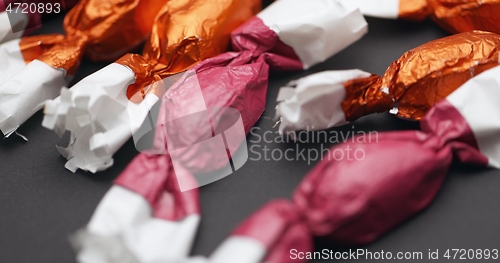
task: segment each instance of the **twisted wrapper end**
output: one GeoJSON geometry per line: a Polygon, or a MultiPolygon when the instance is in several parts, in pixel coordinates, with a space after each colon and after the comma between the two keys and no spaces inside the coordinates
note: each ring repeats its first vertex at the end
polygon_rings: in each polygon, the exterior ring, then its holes
{"type": "Polygon", "coordinates": [[[134,73],[126,67],[114,63],[82,80],[70,89],[62,89],[60,97],[46,103],[45,110],[45,115],[42,125],[47,128],[53,130],[61,137],[67,130],[72,134],[68,147],[58,147],[59,152],[67,159],[66,168],[74,172],[79,169],[95,173],[106,169],[113,165],[113,156],[118,150],[142,125],[152,107],[159,99],[155,94],[149,94],[139,105],[129,101],[125,93],[128,86],[135,81],[134,73]]]}
{"type": "Polygon", "coordinates": [[[78,253],[78,262],[85,263],[141,263],[174,262],[187,257],[201,217],[195,212],[177,220],[168,220],[154,216],[153,207],[141,196],[134,192],[119,186],[113,186],[102,200],[87,227],[76,232],[70,239],[72,245],[78,253]]]}
{"type": "Polygon", "coordinates": [[[20,39],[15,39],[10,41],[0,44],[0,85],[6,82],[25,67],[26,67],[26,63],[20,48],[20,39]]]}
{"type": "Polygon", "coordinates": [[[30,63],[21,71],[6,82],[0,85],[0,129],[4,135],[9,135],[15,132],[17,128],[43,107],[44,101],[57,97],[57,91],[61,87],[67,85],[69,79],[65,77],[64,71],[55,69],[40,61],[35,60],[30,63]]]}
{"type": "Polygon", "coordinates": [[[171,262],[178,262],[187,257],[193,243],[200,219],[199,197],[196,189],[186,192],[182,192],[178,185],[179,180],[188,181],[192,184],[197,184],[189,171],[179,167],[174,168],[168,155],[155,155],[140,153],[129,165],[116,180],[114,184],[101,201],[87,226],[72,238],[72,242],[76,249],[78,262],[87,263],[105,262],[110,263],[135,262],[148,263],[171,262]]]}
{"type": "Polygon", "coordinates": [[[341,105],[346,98],[344,83],[354,79],[368,78],[372,74],[357,70],[344,70],[342,71],[327,71],[311,75],[295,81],[291,82],[288,86],[281,88],[277,99],[278,103],[276,110],[276,117],[281,119],[279,130],[281,134],[293,135],[293,131],[306,130],[321,130],[336,126],[342,125],[347,123],[346,117],[341,105]]]}

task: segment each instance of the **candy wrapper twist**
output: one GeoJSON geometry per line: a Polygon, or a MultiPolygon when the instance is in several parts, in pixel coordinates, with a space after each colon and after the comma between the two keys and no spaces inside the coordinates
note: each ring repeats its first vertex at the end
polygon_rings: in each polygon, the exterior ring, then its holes
{"type": "Polygon", "coordinates": [[[442,186],[453,159],[471,165],[500,169],[500,105],[496,101],[500,94],[500,67],[495,67],[473,78],[431,109],[421,121],[421,131],[409,131],[381,133],[370,138],[358,139],[334,146],[318,165],[310,171],[294,192],[292,200],[277,200],[270,202],[247,219],[216,250],[209,259],[194,259],[190,262],[228,263],[232,262],[251,263],[280,263],[307,262],[305,253],[314,252],[313,237],[325,237],[340,245],[363,245],[374,241],[404,221],[426,208],[432,201],[442,186]],[[349,152],[357,154],[357,158],[346,158],[349,152]]]}
{"type": "Polygon", "coordinates": [[[437,103],[443,99],[467,81],[478,74],[499,64],[500,35],[482,31],[472,31],[435,40],[406,52],[401,58],[392,63],[382,77],[358,70],[334,71],[328,71],[314,74],[292,82],[288,86],[281,89],[278,97],[277,116],[281,119],[280,132],[292,135],[298,130],[320,130],[347,123],[369,114],[388,111],[404,119],[419,120],[437,103]]]}
{"type": "MultiPolygon", "coordinates": [[[[293,70],[307,68],[326,59],[362,36],[366,31],[366,22],[358,11],[346,9],[336,1],[326,0],[281,0],[273,3],[263,11],[233,31],[231,38],[234,50],[206,60],[186,72],[163,96],[157,121],[150,126],[154,127],[153,148],[148,152],[140,153],[117,180],[114,187],[120,185],[123,178],[136,178],[139,185],[147,187],[142,190],[132,190],[147,200],[157,187],[150,174],[160,177],[175,178],[179,191],[188,194],[197,193],[197,187],[214,182],[239,169],[244,163],[248,153],[240,150],[246,143],[246,135],[259,119],[265,108],[269,69],[280,70],[293,70]],[[175,173],[158,165],[172,163],[175,173]]],[[[111,233],[91,226],[98,224],[123,225],[116,219],[120,213],[130,213],[142,218],[140,213],[118,204],[105,205],[114,193],[109,191],[94,214],[90,223],[76,239],[79,262],[94,262],[82,258],[91,258],[95,260],[115,257],[106,247],[121,247],[137,257],[146,252],[156,255],[165,262],[177,262],[186,259],[184,252],[172,256],[168,250],[157,248],[147,250],[149,241],[145,239],[132,244],[125,241],[125,233],[147,233],[137,225],[127,225],[111,233]],[[121,245],[92,246],[88,237],[121,245]]],[[[178,251],[188,251],[192,243],[181,240],[191,240],[179,226],[176,231],[155,233],[157,238],[162,238],[166,244],[180,240],[177,245],[182,245],[188,248],[178,251]]],[[[183,206],[169,198],[169,202],[153,205],[155,209],[168,209],[172,211],[184,211],[183,206]]],[[[158,262],[151,260],[138,260],[137,262],[158,262]]],[[[176,222],[182,221],[185,217],[176,217],[176,222]]],[[[120,262],[115,259],[107,262],[120,262]]]]}
{"type": "Polygon", "coordinates": [[[175,74],[184,71],[201,61],[226,51],[229,45],[230,32],[253,16],[261,9],[259,0],[246,1],[232,0],[170,0],[159,12],[154,24],[151,37],[144,47],[143,55],[127,54],[114,63],[98,71],[79,82],[70,89],[63,89],[60,97],[46,103],[43,126],[55,131],[60,137],[66,130],[71,132],[69,147],[59,147],[60,153],[67,158],[66,168],[72,171],[79,169],[94,172],[103,170],[113,165],[113,154],[141,128],[144,121],[150,116],[150,112],[168,87],[175,82],[175,74]]]}
{"type": "Polygon", "coordinates": [[[23,123],[37,111],[43,107],[43,103],[47,100],[56,98],[62,87],[66,86],[79,67],[83,55],[93,60],[114,60],[142,43],[150,33],[155,15],[166,0],[159,1],[139,0],[113,0],[104,2],[99,0],[81,0],[66,16],[64,21],[65,37],[48,35],[34,36],[27,39],[13,40],[0,45],[0,60],[8,65],[6,71],[0,71],[3,80],[0,84],[0,130],[5,136],[9,136],[23,123]]]}

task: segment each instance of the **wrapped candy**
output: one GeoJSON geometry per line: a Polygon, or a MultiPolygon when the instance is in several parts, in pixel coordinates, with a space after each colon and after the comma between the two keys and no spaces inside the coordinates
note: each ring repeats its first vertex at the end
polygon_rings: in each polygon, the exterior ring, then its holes
{"type": "MultiPolygon", "coordinates": [[[[136,183],[152,188],[157,188],[154,178],[175,177],[180,191],[186,194],[197,192],[196,187],[215,181],[227,175],[227,171],[236,170],[244,164],[245,156],[238,155],[238,147],[246,143],[246,135],[258,120],[265,108],[269,69],[282,70],[307,68],[326,59],[330,56],[361,36],[366,32],[366,23],[359,11],[344,9],[337,1],[327,0],[278,0],[234,31],[231,37],[234,50],[203,61],[188,71],[171,87],[163,95],[159,115],[156,123],[151,123],[155,133],[153,147],[150,151],[141,153],[131,162],[115,184],[120,184],[122,177],[137,178],[136,183]],[[171,163],[175,174],[169,168],[171,163]]],[[[108,240],[107,235],[88,226],[75,242],[85,245],[77,247],[80,259],[87,249],[98,250],[91,254],[100,256],[92,261],[79,261],[83,262],[99,262],[99,259],[112,257],[111,252],[104,247],[92,246],[87,237],[108,240]]],[[[122,225],[119,221],[103,216],[108,213],[100,209],[100,204],[91,220],[92,224],[122,225]]],[[[147,251],[147,241],[139,242],[134,244],[128,243],[126,247],[127,252],[137,257],[147,251]]],[[[157,233],[157,238],[165,239],[165,244],[172,242],[167,240],[188,240],[179,230],[168,233],[157,233]]],[[[137,225],[128,225],[112,235],[123,240],[119,243],[124,243],[121,233],[134,232],[139,236],[142,229],[137,225]]],[[[183,205],[175,200],[169,199],[158,206],[167,206],[170,211],[183,211],[183,205]]],[[[134,211],[126,211],[128,207],[117,204],[105,209],[111,213],[137,213],[134,211]]],[[[163,253],[168,258],[168,251],[159,249],[152,254],[163,253]]],[[[153,261],[137,260],[141,262],[159,262],[153,261]]],[[[143,196],[155,193],[145,192],[143,196]]]]}
{"type": "MultiPolygon", "coordinates": [[[[183,70],[202,58],[212,56],[223,50],[222,46],[213,46],[211,42],[198,41],[197,39],[212,39],[200,37],[207,31],[186,20],[188,30],[183,32],[194,32],[188,37],[175,35],[176,31],[172,29],[165,31],[172,35],[164,49],[169,52],[162,53],[148,45],[145,49],[145,56],[127,55],[116,63],[98,72],[99,76],[91,76],[77,84],[68,92],[64,91],[60,98],[46,104],[44,126],[61,134],[66,130],[72,131],[71,145],[62,153],[70,159],[66,166],[71,170],[82,169],[94,172],[104,169],[112,165],[112,156],[139,128],[147,117],[149,111],[158,100],[165,84],[158,80],[183,70]],[[126,69],[123,64],[135,72],[135,85],[127,86],[134,81],[134,74],[126,69]],[[162,68],[161,64],[171,61],[168,67],[162,68]],[[69,122],[75,119],[85,120],[81,123],[69,122]],[[127,90],[131,101],[124,97],[127,90]],[[180,39],[175,43],[170,39],[180,39]],[[86,120],[97,120],[92,123],[86,120]],[[191,52],[181,53],[186,50],[191,52]]],[[[283,19],[283,11],[271,6],[252,19],[233,33],[232,41],[235,52],[228,53],[201,63],[194,72],[214,71],[218,66],[222,72],[229,70],[223,66],[234,67],[249,64],[255,67],[244,67],[246,73],[236,79],[230,79],[225,83],[212,76],[214,82],[225,86],[229,84],[234,85],[253,81],[257,78],[267,78],[267,64],[279,70],[301,70],[323,61],[358,39],[366,32],[367,24],[358,11],[344,9],[337,1],[328,0],[314,2],[326,8],[329,13],[322,11],[319,18],[314,16],[319,12],[316,5],[310,5],[309,13],[293,8],[300,5],[294,3],[289,9],[292,14],[301,14],[302,20],[285,17],[291,21],[283,19]],[[266,60],[264,64],[255,64],[259,60],[266,60]]],[[[219,15],[215,12],[206,12],[195,8],[189,13],[201,20],[208,16],[219,15]]],[[[215,27],[221,36],[225,36],[228,26],[215,27]]],[[[151,43],[167,43],[164,39],[153,38],[151,43]]],[[[162,22],[157,29],[167,28],[162,22]]],[[[216,77],[226,73],[211,73],[216,77]]],[[[171,19],[181,20],[174,15],[171,19]]]]}
{"type": "Polygon", "coordinates": [[[31,32],[41,26],[43,22],[54,15],[61,14],[66,12],[76,5],[79,0],[45,0],[31,1],[16,0],[18,1],[10,0],[0,0],[0,43],[6,42],[10,40],[19,38],[24,34],[31,32]],[[39,5],[43,6],[39,11],[39,5]],[[38,7],[34,10],[34,5],[38,7]],[[17,2],[17,6],[13,4],[17,2]],[[16,9],[20,6],[19,10],[16,9]]]}
{"type": "Polygon", "coordinates": [[[421,21],[430,16],[435,22],[443,28],[451,33],[467,32],[473,30],[483,30],[500,34],[500,26],[497,22],[497,15],[500,10],[500,0],[339,0],[346,5],[352,7],[359,7],[362,13],[369,16],[393,19],[402,19],[416,21],[421,21]]]}
{"type": "Polygon", "coordinates": [[[500,95],[500,65],[475,77],[432,108],[421,122],[422,131],[387,132],[361,139],[355,137],[352,141],[334,146],[302,181],[293,195],[293,201],[277,200],[269,203],[246,220],[234,232],[207,260],[197,259],[189,262],[227,263],[231,262],[254,263],[271,263],[307,262],[306,253],[313,253],[313,237],[325,237],[340,245],[362,245],[372,242],[399,224],[426,208],[432,201],[442,186],[453,158],[468,164],[500,169],[500,105],[496,100],[500,95]]]}
{"type": "MultiPolygon", "coordinates": [[[[0,68],[0,85],[6,82],[25,67],[27,64],[40,56],[57,44],[64,40],[64,36],[60,34],[52,34],[19,38],[24,31],[17,31],[13,33],[11,26],[11,22],[14,28],[36,28],[41,25],[41,15],[36,13],[31,13],[28,15],[21,13],[12,15],[5,12],[0,12],[0,61],[2,61],[0,68]],[[29,20],[31,24],[27,25],[29,20]],[[7,43],[1,44],[3,42],[7,43]]],[[[49,4],[54,5],[56,2],[62,5],[61,11],[72,8],[78,1],[73,0],[66,1],[44,2],[43,4],[49,4]]],[[[0,11],[2,10],[4,0],[0,0],[0,11]]],[[[6,4],[13,2],[9,1],[4,3],[6,4]]]]}
{"type": "Polygon", "coordinates": [[[152,108],[163,94],[165,84],[162,79],[185,70],[201,60],[218,55],[226,50],[229,44],[230,32],[254,15],[260,10],[260,0],[244,1],[229,0],[193,1],[179,0],[175,1],[171,0],[159,13],[150,38],[144,48],[143,56],[132,54],[127,54],[116,62],[87,77],[68,90],[64,89],[60,97],[46,104],[43,125],[61,135],[67,130],[71,132],[70,146],[58,149],[67,159],[66,168],[73,171],[79,169],[94,172],[106,169],[113,164],[112,156],[141,126],[152,108]]]}
{"type": "Polygon", "coordinates": [[[158,262],[172,262],[187,257],[193,242],[200,219],[200,211],[197,191],[181,192],[177,183],[177,178],[193,179],[190,175],[178,169],[174,170],[172,164],[165,159],[150,158],[146,155],[141,155],[125,170],[101,201],[86,229],[78,232],[72,237],[72,245],[80,252],[77,257],[77,261],[81,263],[90,263],[103,262],[112,263],[135,262],[149,263],[158,262]]]}
{"type": "Polygon", "coordinates": [[[281,90],[278,99],[277,116],[281,118],[280,132],[292,135],[295,130],[319,130],[346,123],[372,113],[388,111],[404,119],[420,120],[428,110],[468,80],[478,74],[499,64],[500,35],[481,31],[473,31],[454,35],[432,41],[406,52],[401,58],[393,62],[382,77],[370,74],[359,70],[337,71],[330,71],[314,74],[293,82],[281,90]]]}
{"type": "Polygon", "coordinates": [[[0,59],[3,63],[0,64],[0,83],[4,83],[6,82],[24,68],[27,64],[35,59],[64,39],[64,36],[59,34],[51,34],[49,35],[37,36],[23,37],[22,39],[14,40],[8,42],[0,45],[0,59]]]}
{"type": "MultiPolygon", "coordinates": [[[[0,84],[0,129],[5,136],[9,136],[23,123],[39,109],[43,106],[43,101],[55,98],[61,87],[67,85],[68,81],[78,68],[81,60],[84,55],[94,60],[113,60],[140,44],[149,35],[154,18],[159,9],[166,1],[128,0],[116,0],[108,1],[104,4],[98,0],[82,0],[65,16],[64,25],[67,36],[57,42],[49,36],[38,36],[43,42],[32,41],[32,43],[42,43],[46,40],[50,42],[52,46],[43,51],[38,57],[29,57],[34,60],[20,69],[8,70],[15,75],[6,77],[6,81],[0,84]]],[[[17,40],[21,45],[8,42],[3,44],[0,49],[8,50],[6,64],[15,64],[18,68],[26,59],[23,55],[23,39],[17,40]]]]}

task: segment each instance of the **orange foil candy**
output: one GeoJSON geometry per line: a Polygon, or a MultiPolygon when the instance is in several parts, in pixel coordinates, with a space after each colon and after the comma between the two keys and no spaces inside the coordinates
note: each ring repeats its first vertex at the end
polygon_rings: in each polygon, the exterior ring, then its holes
{"type": "Polygon", "coordinates": [[[64,36],[60,34],[50,34],[48,35],[32,36],[24,37],[20,40],[19,45],[20,51],[22,55],[25,62],[28,63],[37,58],[43,54],[57,44],[64,40],[64,36]]]}
{"type": "Polygon", "coordinates": [[[113,61],[142,43],[150,33],[157,12],[168,0],[82,0],[65,16],[64,27],[67,36],[37,58],[56,69],[64,69],[67,75],[73,75],[79,66],[81,60],[84,55],[95,61],[113,61]]]}
{"type": "Polygon", "coordinates": [[[500,35],[483,31],[470,31],[435,40],[408,51],[390,65],[382,77],[358,70],[336,70],[317,73],[292,82],[280,90],[276,114],[280,119],[280,133],[290,133],[300,130],[321,130],[347,123],[369,114],[389,111],[393,114],[406,119],[419,120],[435,105],[473,77],[489,69],[499,65],[500,35]]]}
{"type": "Polygon", "coordinates": [[[405,19],[418,21],[423,20],[430,15],[434,21],[446,30],[452,33],[466,32],[474,30],[481,30],[500,33],[500,25],[498,17],[500,10],[500,0],[400,0],[399,7],[399,17],[405,19]]]}
{"type": "Polygon", "coordinates": [[[498,17],[500,10],[500,0],[338,0],[344,5],[353,8],[359,8],[364,15],[375,17],[393,19],[402,19],[414,21],[422,21],[430,17],[443,28],[452,33],[467,32],[473,30],[480,30],[492,32],[500,34],[500,25],[498,17]]]}
{"type": "Polygon", "coordinates": [[[153,27],[151,37],[144,47],[143,56],[132,54],[127,54],[116,62],[133,70],[136,76],[136,82],[128,87],[127,95],[133,102],[140,102],[147,93],[159,93],[158,81],[174,74],[184,71],[202,60],[215,56],[227,50],[229,43],[231,31],[256,14],[261,8],[261,0],[178,0],[171,1],[162,8],[153,27]]]}
{"type": "Polygon", "coordinates": [[[432,17],[440,26],[452,33],[463,32],[474,30],[481,30],[493,32],[500,34],[500,22],[499,18],[500,10],[500,0],[428,0],[430,9],[432,10],[432,17]]]}
{"type": "Polygon", "coordinates": [[[351,121],[371,113],[387,111],[394,107],[394,113],[401,117],[416,120],[420,120],[428,110],[468,80],[478,74],[499,64],[500,35],[481,31],[475,31],[459,34],[432,41],[407,52],[399,59],[393,62],[382,77],[373,76],[360,80],[355,80],[345,83],[346,97],[342,103],[342,107],[347,121],[351,121]]]}
{"type": "Polygon", "coordinates": [[[399,3],[399,12],[398,17],[403,19],[416,21],[420,21],[424,20],[430,15],[430,11],[428,5],[428,0],[400,0],[399,3]]]}

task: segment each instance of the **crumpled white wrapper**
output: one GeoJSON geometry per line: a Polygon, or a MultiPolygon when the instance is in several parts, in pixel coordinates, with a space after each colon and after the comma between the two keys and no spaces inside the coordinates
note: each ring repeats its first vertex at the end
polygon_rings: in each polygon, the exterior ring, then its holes
{"type": "Polygon", "coordinates": [[[5,82],[0,84],[0,129],[4,136],[8,137],[15,132],[17,128],[43,107],[43,103],[47,100],[57,97],[60,88],[66,85],[68,80],[65,76],[65,71],[56,69],[38,60],[34,60],[23,69],[5,82]]]}
{"type": "Polygon", "coordinates": [[[15,39],[10,41],[0,44],[0,85],[6,82],[10,79],[16,74],[26,67],[26,63],[22,54],[20,50],[20,46],[19,45],[20,39],[15,39]]]}
{"type": "Polygon", "coordinates": [[[368,30],[368,26],[363,16],[357,8],[350,8],[337,1],[327,0],[320,0],[308,1],[306,5],[300,3],[304,0],[287,0],[270,6],[257,15],[264,23],[267,26],[277,34],[282,42],[293,48],[295,52],[300,59],[305,69],[323,61],[360,39],[368,30]]]}
{"type": "Polygon", "coordinates": [[[200,214],[190,214],[178,221],[171,221],[153,217],[153,208],[142,196],[123,187],[114,185],[106,194],[100,203],[86,228],[76,233],[71,240],[73,245],[78,252],[77,261],[81,263],[178,263],[187,258],[196,234],[200,219],[200,214]]]}
{"type": "Polygon", "coordinates": [[[72,133],[68,147],[58,147],[59,152],[68,160],[65,167],[74,173],[78,168],[93,173],[104,170],[113,165],[113,156],[140,127],[148,115],[150,110],[159,99],[155,94],[148,94],[144,100],[138,104],[130,102],[126,95],[126,90],[130,84],[135,82],[134,72],[121,64],[113,63],[80,81],[70,89],[62,89],[60,97],[46,103],[44,111],[45,115],[42,125],[47,128],[53,130],[61,137],[66,130],[72,133]]]}
{"type": "Polygon", "coordinates": [[[295,131],[303,130],[310,131],[326,129],[335,126],[346,124],[345,116],[341,106],[346,94],[344,83],[350,80],[369,77],[372,74],[356,69],[354,70],[347,70],[327,71],[314,74],[308,76],[291,82],[285,87],[281,88],[277,99],[278,103],[276,110],[276,115],[280,120],[279,130],[281,134],[289,135],[293,137],[295,131]]]}
{"type": "MultiPolygon", "coordinates": [[[[23,34],[25,30],[13,33],[12,31],[11,22],[7,13],[8,12],[0,12],[0,43],[6,42],[11,40],[20,38],[23,34]]],[[[11,15],[13,26],[15,28],[26,28],[29,22],[29,18],[27,14],[18,13],[20,14],[11,15]]]]}
{"type": "Polygon", "coordinates": [[[480,152],[488,158],[490,167],[500,169],[500,146],[498,142],[500,135],[500,107],[498,101],[500,97],[500,66],[496,66],[470,79],[446,98],[460,113],[467,122],[473,133],[479,148],[480,152]]]}

